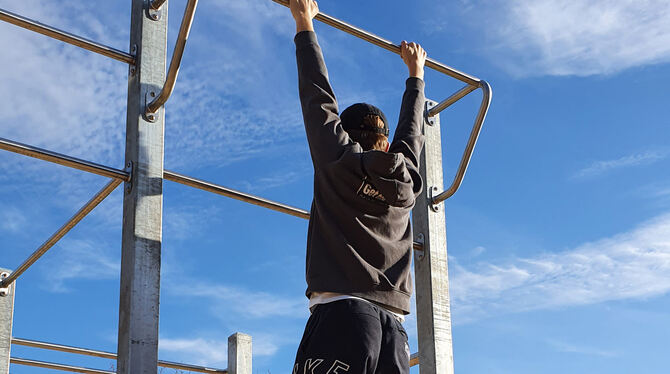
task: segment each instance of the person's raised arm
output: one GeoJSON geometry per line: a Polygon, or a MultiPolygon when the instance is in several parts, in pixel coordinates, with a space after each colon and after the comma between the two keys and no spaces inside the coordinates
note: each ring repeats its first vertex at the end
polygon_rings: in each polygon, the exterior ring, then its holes
{"type": "Polygon", "coordinates": [[[403,41],[401,44],[401,56],[409,71],[409,77],[406,81],[406,88],[402,100],[398,124],[394,136],[389,152],[402,153],[410,163],[412,168],[418,173],[420,153],[424,143],[424,138],[422,130],[425,101],[424,88],[424,68],[426,57],[426,52],[420,45],[403,41]]]}
{"type": "Polygon", "coordinates": [[[311,155],[315,167],[336,160],[343,152],[343,146],[349,143],[349,137],[340,125],[337,102],[328,78],[328,74],[321,50],[314,31],[312,18],[319,12],[317,3],[313,0],[290,0],[290,7],[296,25],[296,34],[295,38],[299,85],[299,92],[304,122],[311,155]]]}

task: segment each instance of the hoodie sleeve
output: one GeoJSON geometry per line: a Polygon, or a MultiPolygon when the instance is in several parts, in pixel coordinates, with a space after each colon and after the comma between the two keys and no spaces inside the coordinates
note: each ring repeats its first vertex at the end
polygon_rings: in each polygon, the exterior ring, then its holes
{"type": "MultiPolygon", "coordinates": [[[[419,176],[419,163],[420,153],[424,144],[425,138],[422,132],[422,128],[424,121],[424,107],[425,103],[424,88],[425,84],[423,80],[415,77],[411,77],[406,80],[406,88],[403,96],[399,118],[398,125],[395,132],[392,144],[390,145],[389,152],[397,153],[401,153],[405,156],[406,164],[412,175],[419,176]]],[[[420,176],[417,184],[415,180],[415,192],[418,193],[422,187],[420,176]]]]}
{"type": "Polygon", "coordinates": [[[305,31],[297,33],[295,38],[299,85],[299,92],[305,128],[312,158],[315,167],[325,164],[338,159],[344,150],[344,146],[350,143],[348,134],[341,128],[337,102],[328,78],[328,74],[320,47],[315,33],[311,31],[305,31]]]}

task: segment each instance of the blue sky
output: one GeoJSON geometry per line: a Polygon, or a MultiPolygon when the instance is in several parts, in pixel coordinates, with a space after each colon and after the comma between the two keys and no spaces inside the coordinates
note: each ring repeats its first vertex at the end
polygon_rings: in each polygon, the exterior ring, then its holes
{"type": "MultiPolygon", "coordinates": [[[[366,2],[321,0],[320,10],[398,43],[402,39],[420,41],[431,57],[491,82],[494,92],[491,109],[461,190],[446,205],[455,362],[458,373],[665,373],[670,363],[666,350],[670,327],[670,131],[667,83],[670,77],[670,3],[664,0],[628,2],[569,0],[454,1],[366,2]]],[[[165,168],[307,209],[311,199],[311,165],[299,113],[293,43],[294,28],[288,10],[268,0],[210,0],[199,4],[174,95],[167,104],[165,168]]],[[[308,314],[303,294],[306,221],[165,181],[159,358],[226,368],[226,337],[239,330],[254,336],[254,373],[288,373],[308,314]]],[[[119,168],[123,165],[127,66],[1,22],[0,31],[0,136],[119,168]]],[[[121,194],[119,189],[18,280],[13,334],[18,337],[116,351],[121,230],[121,194]]],[[[107,182],[104,178],[0,151],[0,267],[15,268],[107,182]]],[[[332,82],[342,107],[358,101],[376,102],[390,118],[397,118],[406,71],[399,57],[317,23],[332,82]]],[[[127,51],[130,2],[0,0],[0,7],[127,51]]],[[[451,181],[481,97],[475,92],[441,115],[446,183],[451,181]]],[[[14,355],[108,369],[116,363],[15,347],[14,355]]],[[[461,83],[429,71],[426,75],[426,96],[439,101],[461,87],[461,83]]],[[[170,6],[169,45],[172,49],[185,2],[172,0],[170,6]]],[[[415,319],[406,321],[413,353],[417,350],[415,319]]],[[[46,370],[12,366],[11,373],[40,373],[46,370]]]]}

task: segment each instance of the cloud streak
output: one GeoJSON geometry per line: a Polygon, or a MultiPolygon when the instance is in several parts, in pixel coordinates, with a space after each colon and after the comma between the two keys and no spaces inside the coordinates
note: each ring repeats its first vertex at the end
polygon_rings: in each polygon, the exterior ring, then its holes
{"type": "MultiPolygon", "coordinates": [[[[224,369],[227,365],[227,354],[228,344],[227,340],[211,339],[198,337],[194,338],[177,338],[161,337],[159,341],[159,352],[169,354],[170,357],[176,357],[188,363],[204,366],[217,366],[224,369]]],[[[273,356],[278,350],[285,340],[278,336],[260,333],[252,335],[252,351],[254,357],[273,356]]]]}
{"type": "Polygon", "coordinates": [[[583,244],[571,250],[556,254],[545,254],[530,258],[518,258],[503,264],[481,263],[469,269],[458,265],[452,266],[452,289],[451,294],[456,324],[479,319],[495,313],[509,313],[593,304],[612,300],[639,299],[661,295],[670,291],[670,213],[644,223],[631,231],[596,241],[583,244]]]}
{"type": "Polygon", "coordinates": [[[49,267],[47,288],[54,292],[70,292],[66,285],[69,280],[78,279],[104,280],[109,279],[118,279],[120,272],[120,259],[110,255],[108,249],[93,240],[65,239],[54,249],[59,252],[57,258],[52,258],[45,261],[45,266],[49,267]]]}
{"type": "Polygon", "coordinates": [[[604,174],[613,170],[627,167],[631,167],[643,165],[648,165],[667,158],[670,152],[664,151],[647,151],[647,152],[630,155],[613,160],[597,161],[585,168],[580,170],[572,176],[575,178],[579,178],[592,177],[604,174]]]}
{"type": "MultiPolygon", "coordinates": [[[[663,0],[620,1],[596,0],[514,0],[507,2],[482,1],[465,1],[460,10],[468,20],[477,12],[487,19],[486,37],[488,41],[486,51],[511,74],[518,76],[556,75],[561,76],[569,75],[584,76],[615,73],[631,68],[670,62],[670,2],[663,0]]],[[[427,22],[431,29],[443,29],[442,22],[427,22]]]]}
{"type": "Polygon", "coordinates": [[[233,311],[241,317],[256,319],[260,319],[276,317],[286,317],[302,319],[308,316],[307,300],[301,295],[293,297],[283,297],[265,292],[261,292],[220,284],[194,281],[180,283],[187,283],[189,287],[182,289],[181,285],[168,285],[169,292],[179,293],[193,297],[205,298],[209,299],[208,305],[214,304],[214,308],[222,308],[233,311]]]}

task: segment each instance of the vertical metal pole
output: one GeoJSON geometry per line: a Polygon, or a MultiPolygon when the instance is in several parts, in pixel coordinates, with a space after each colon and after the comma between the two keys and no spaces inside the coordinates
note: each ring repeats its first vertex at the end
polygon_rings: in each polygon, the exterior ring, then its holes
{"type": "Polygon", "coordinates": [[[249,335],[241,333],[235,333],[228,338],[228,368],[227,370],[228,374],[252,374],[252,337],[249,335]]]}
{"type": "MultiPolygon", "coordinates": [[[[16,283],[14,282],[5,289],[0,289],[0,374],[9,374],[11,340],[12,334],[13,316],[14,298],[16,283]]],[[[0,278],[5,278],[10,275],[10,270],[0,269],[0,278]]]]}
{"type": "MultiPolygon", "coordinates": [[[[442,151],[441,142],[439,116],[434,116],[424,124],[425,146],[420,158],[421,174],[425,184],[423,195],[419,197],[413,210],[413,221],[414,241],[423,242],[423,251],[415,251],[416,304],[420,374],[450,374],[454,373],[447,261],[447,249],[444,204],[431,206],[431,196],[443,191],[442,151]]],[[[427,110],[436,105],[436,102],[427,101],[427,110]]]]}
{"type": "Polygon", "coordinates": [[[147,0],[132,0],[131,15],[130,50],[136,57],[136,65],[129,68],[126,144],[126,163],[132,170],[132,181],[126,184],[124,194],[119,323],[117,374],[156,374],[158,356],[159,291],[162,229],[162,184],[164,145],[164,111],[160,109],[150,121],[143,117],[146,105],[160,89],[165,81],[167,41],[167,3],[163,7],[161,16],[150,18],[147,11],[147,0]]]}

